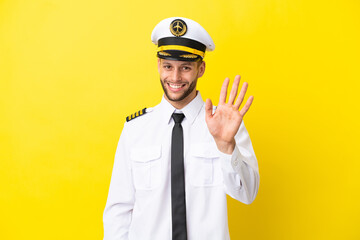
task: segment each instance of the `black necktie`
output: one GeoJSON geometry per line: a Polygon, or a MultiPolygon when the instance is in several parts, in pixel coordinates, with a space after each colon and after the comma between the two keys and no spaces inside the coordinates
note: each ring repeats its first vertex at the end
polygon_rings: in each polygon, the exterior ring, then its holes
{"type": "Polygon", "coordinates": [[[171,191],[172,213],[172,240],[187,240],[186,215],[185,188],[184,172],[183,141],[183,130],[181,124],[184,117],[184,114],[173,113],[172,117],[175,122],[172,133],[171,152],[171,191]]]}

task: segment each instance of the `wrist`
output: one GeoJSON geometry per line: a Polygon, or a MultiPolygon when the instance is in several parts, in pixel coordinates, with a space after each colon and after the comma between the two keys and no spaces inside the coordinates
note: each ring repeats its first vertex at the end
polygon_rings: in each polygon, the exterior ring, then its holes
{"type": "Polygon", "coordinates": [[[226,154],[232,154],[234,150],[236,143],[234,138],[231,142],[229,142],[219,141],[215,140],[218,150],[226,154]]]}

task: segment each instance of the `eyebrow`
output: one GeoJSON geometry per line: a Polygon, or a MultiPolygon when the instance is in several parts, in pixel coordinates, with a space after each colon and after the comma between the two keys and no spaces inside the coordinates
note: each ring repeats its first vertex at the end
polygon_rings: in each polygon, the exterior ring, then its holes
{"type": "Polygon", "coordinates": [[[185,62],[187,63],[182,63],[181,66],[185,66],[184,65],[188,66],[192,66],[193,65],[189,62],[185,62]]]}
{"type": "MultiPolygon", "coordinates": [[[[194,65],[190,62],[185,62],[181,64],[179,65],[181,66],[192,66],[194,65]]],[[[171,62],[163,61],[162,60],[162,64],[165,65],[173,65],[171,62]]]]}

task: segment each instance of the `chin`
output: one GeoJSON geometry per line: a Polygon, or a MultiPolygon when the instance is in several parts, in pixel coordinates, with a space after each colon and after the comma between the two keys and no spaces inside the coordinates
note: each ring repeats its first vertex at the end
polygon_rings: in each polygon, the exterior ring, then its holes
{"type": "Polygon", "coordinates": [[[161,84],[164,91],[164,93],[167,99],[174,102],[180,102],[184,100],[186,101],[187,98],[195,93],[196,93],[196,87],[197,79],[190,83],[191,84],[186,84],[184,88],[177,92],[173,92],[169,87],[167,83],[167,81],[163,81],[160,79],[161,84]]]}
{"type": "Polygon", "coordinates": [[[170,95],[166,93],[165,94],[169,100],[174,101],[174,102],[181,101],[187,97],[183,92],[181,95],[175,94],[170,94],[170,95]]]}

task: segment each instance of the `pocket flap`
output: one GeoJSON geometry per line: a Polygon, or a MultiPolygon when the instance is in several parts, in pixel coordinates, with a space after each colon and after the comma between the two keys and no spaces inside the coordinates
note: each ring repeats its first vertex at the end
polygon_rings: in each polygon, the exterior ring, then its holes
{"type": "Polygon", "coordinates": [[[196,144],[192,145],[191,155],[198,157],[209,158],[214,158],[219,157],[218,149],[214,143],[198,143],[200,144],[196,144]]]}
{"type": "Polygon", "coordinates": [[[149,161],[157,159],[161,157],[161,146],[150,146],[152,147],[139,148],[135,148],[131,149],[130,153],[130,157],[133,161],[138,162],[149,162],[149,161]]]}

